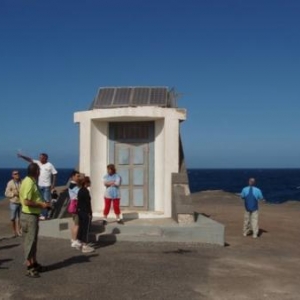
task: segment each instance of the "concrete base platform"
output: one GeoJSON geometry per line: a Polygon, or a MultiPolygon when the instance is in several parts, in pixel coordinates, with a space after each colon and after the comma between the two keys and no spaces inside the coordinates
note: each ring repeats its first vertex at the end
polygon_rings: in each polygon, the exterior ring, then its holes
{"type": "MultiPolygon", "coordinates": [[[[94,219],[91,226],[90,233],[90,242],[109,241],[123,241],[156,242],[175,242],[198,243],[206,243],[224,246],[225,244],[225,226],[200,214],[196,218],[196,222],[189,224],[179,224],[170,218],[150,219],[125,219],[123,224],[119,224],[114,220],[108,220],[108,224],[104,227],[102,219],[94,219]]],[[[67,218],[65,219],[58,219],[43,221],[40,222],[40,230],[39,232],[40,236],[70,239],[70,228],[73,222],[71,218],[67,218]]]]}

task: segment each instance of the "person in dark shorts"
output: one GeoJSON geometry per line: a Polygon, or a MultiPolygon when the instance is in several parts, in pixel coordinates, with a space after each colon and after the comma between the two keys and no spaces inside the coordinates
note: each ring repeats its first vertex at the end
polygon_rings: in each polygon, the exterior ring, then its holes
{"type": "Polygon", "coordinates": [[[14,237],[21,236],[22,234],[21,226],[20,221],[21,205],[19,197],[19,192],[21,184],[21,180],[19,172],[17,170],[13,170],[12,173],[12,178],[7,184],[5,192],[5,197],[9,198],[10,204],[10,220],[11,220],[14,237]]]}

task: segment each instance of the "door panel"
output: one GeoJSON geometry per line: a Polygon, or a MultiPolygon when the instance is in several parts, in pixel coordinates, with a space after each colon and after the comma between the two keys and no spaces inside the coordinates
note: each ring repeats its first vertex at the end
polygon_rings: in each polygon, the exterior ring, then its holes
{"type": "Polygon", "coordinates": [[[123,147],[119,149],[118,154],[118,164],[121,165],[129,165],[130,161],[130,149],[128,148],[123,148],[123,147]]]}
{"type": "Polygon", "coordinates": [[[121,195],[120,206],[129,206],[129,191],[128,187],[127,189],[122,187],[121,191],[121,195]]]}
{"type": "Polygon", "coordinates": [[[130,177],[129,170],[128,168],[124,168],[120,167],[122,168],[119,167],[118,174],[121,176],[122,180],[122,185],[124,186],[128,186],[130,181],[129,175],[130,177]]]}
{"type": "Polygon", "coordinates": [[[142,146],[135,146],[137,147],[133,148],[133,164],[136,165],[140,164],[144,164],[144,147],[142,146]]]}
{"type": "Polygon", "coordinates": [[[142,188],[137,188],[133,190],[133,205],[135,208],[138,207],[144,207],[144,192],[142,188]]]}
{"type": "Polygon", "coordinates": [[[148,168],[147,159],[145,159],[148,154],[148,144],[133,143],[129,144],[121,143],[116,143],[115,148],[116,152],[115,153],[116,161],[119,162],[116,167],[118,172],[122,178],[121,193],[121,206],[130,209],[148,209],[148,168]],[[126,200],[122,201],[123,193],[125,193],[126,200]]]}
{"type": "Polygon", "coordinates": [[[121,207],[125,210],[154,210],[154,126],[154,122],[143,121],[141,122],[111,122],[109,126],[109,162],[116,164],[117,171],[122,178],[121,193],[121,207]]]}
{"type": "Polygon", "coordinates": [[[133,185],[144,185],[144,169],[140,168],[134,168],[133,171],[133,185]]]}

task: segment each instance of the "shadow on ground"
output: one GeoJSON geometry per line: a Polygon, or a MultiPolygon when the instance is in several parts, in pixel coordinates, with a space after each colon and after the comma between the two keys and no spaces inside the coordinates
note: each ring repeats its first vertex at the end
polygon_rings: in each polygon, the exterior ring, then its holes
{"type": "Polygon", "coordinates": [[[263,235],[264,233],[268,233],[269,232],[263,229],[259,229],[258,235],[259,237],[263,235]]]}
{"type": "Polygon", "coordinates": [[[58,269],[65,268],[71,265],[76,264],[84,263],[88,263],[92,262],[90,260],[91,258],[99,256],[98,254],[94,254],[90,255],[80,255],[74,256],[62,261],[49,265],[45,266],[47,267],[47,272],[53,271],[58,269]]]}
{"type": "Polygon", "coordinates": [[[163,251],[164,254],[181,254],[194,253],[192,252],[196,253],[196,251],[182,249],[178,248],[180,249],[169,251],[163,251]]]}
{"type": "Polygon", "coordinates": [[[1,266],[3,263],[12,261],[12,259],[1,259],[0,262],[0,269],[9,269],[7,267],[3,267],[1,266]]]}
{"type": "Polygon", "coordinates": [[[96,249],[110,246],[116,243],[117,241],[116,234],[120,233],[119,232],[112,230],[114,231],[110,234],[103,234],[99,235],[95,234],[90,234],[89,239],[90,243],[92,243],[92,246],[96,249]]]}
{"type": "Polygon", "coordinates": [[[18,246],[21,244],[11,244],[13,245],[9,245],[1,246],[0,249],[1,250],[13,248],[18,246]]]}

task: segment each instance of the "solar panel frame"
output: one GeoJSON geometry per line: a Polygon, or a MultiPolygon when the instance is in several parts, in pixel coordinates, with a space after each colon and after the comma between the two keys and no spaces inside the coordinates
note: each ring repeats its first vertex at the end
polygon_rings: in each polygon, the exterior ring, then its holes
{"type": "Polygon", "coordinates": [[[121,107],[138,106],[149,106],[170,107],[174,107],[174,101],[171,101],[172,96],[169,91],[167,87],[153,87],[142,86],[138,87],[107,87],[99,88],[97,95],[92,105],[92,109],[103,108],[121,107]]]}

